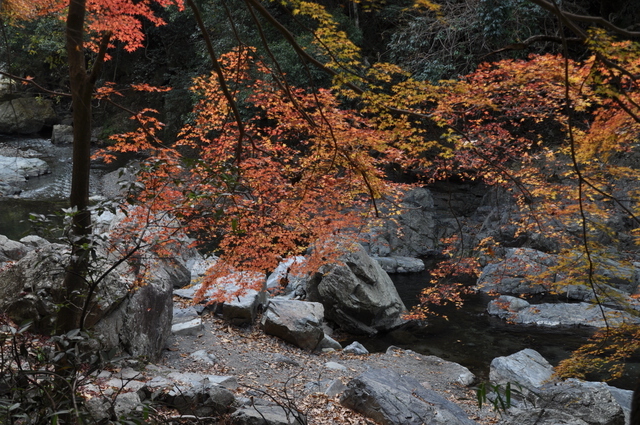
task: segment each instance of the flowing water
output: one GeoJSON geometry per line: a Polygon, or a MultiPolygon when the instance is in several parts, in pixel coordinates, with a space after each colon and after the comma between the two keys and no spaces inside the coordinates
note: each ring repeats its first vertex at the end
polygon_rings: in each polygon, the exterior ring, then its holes
{"type": "MultiPolygon", "coordinates": [[[[53,145],[50,139],[39,137],[20,137],[0,136],[1,154],[5,156],[18,156],[22,154],[36,152],[34,156],[47,162],[51,173],[42,176],[30,178],[19,195],[7,197],[0,197],[0,233],[12,239],[19,239],[33,231],[33,227],[29,220],[29,214],[51,215],[68,206],[68,198],[71,187],[72,155],[72,145],[53,145]]],[[[105,171],[98,169],[91,169],[92,193],[96,192],[99,176],[105,171]]],[[[53,218],[54,222],[62,220],[53,218]]]]}

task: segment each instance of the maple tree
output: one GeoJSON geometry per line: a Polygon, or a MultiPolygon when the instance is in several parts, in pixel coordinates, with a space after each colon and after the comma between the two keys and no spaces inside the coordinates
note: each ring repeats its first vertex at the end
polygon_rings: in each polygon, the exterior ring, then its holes
{"type": "MultiPolygon", "coordinates": [[[[153,3],[166,8],[171,5],[182,7],[181,0],[113,1],[60,0],[31,2],[30,17],[46,15],[53,15],[65,20],[66,30],[66,46],[69,69],[69,85],[72,99],[73,131],[73,166],[70,202],[73,213],[71,231],[71,259],[66,272],[64,284],[65,293],[61,301],[62,306],[58,318],[59,330],[66,331],[84,326],[81,321],[87,302],[88,283],[86,279],[90,261],[91,245],[89,237],[91,230],[91,214],[89,210],[89,181],[92,104],[96,83],[107,55],[107,51],[113,41],[118,41],[124,44],[126,50],[132,51],[142,46],[143,37],[141,18],[145,18],[157,26],[164,22],[154,14],[152,7],[153,3]],[[86,55],[87,49],[94,52],[92,65],[88,68],[86,55]]],[[[13,2],[9,4],[20,6],[21,2],[13,2]]]]}
{"type": "MultiPolygon", "coordinates": [[[[144,187],[139,198],[155,211],[170,211],[192,231],[215,235],[217,251],[222,257],[206,278],[203,292],[224,275],[237,270],[256,272],[260,276],[272,269],[283,256],[302,253],[311,243],[365,225],[357,211],[392,191],[393,185],[384,179],[383,166],[391,162],[420,172],[427,182],[454,176],[504,186],[529,214],[519,218],[517,234],[538,233],[556,240],[559,246],[575,246],[577,240],[592,252],[604,248],[583,237],[585,233],[603,230],[602,222],[613,213],[616,206],[586,200],[606,196],[606,177],[628,172],[594,158],[607,152],[628,148],[633,141],[634,117],[625,101],[634,102],[632,90],[619,97],[611,96],[609,81],[599,76],[609,66],[599,56],[602,49],[619,53],[622,47],[598,31],[587,33],[594,56],[580,63],[566,59],[566,55],[538,55],[526,60],[508,60],[483,65],[460,81],[419,82],[394,64],[376,63],[362,74],[358,48],[336,29],[333,19],[319,4],[288,3],[296,14],[310,16],[318,22],[315,41],[328,60],[322,64],[301,49],[300,56],[334,76],[334,91],[292,88],[277,70],[269,69],[251,49],[243,47],[219,59],[212,53],[215,73],[195,80],[193,89],[200,99],[194,109],[195,122],[184,128],[175,147],[164,148],[155,137],[160,125],[149,110],[138,116],[142,129],[114,137],[113,152],[145,149],[154,155],[143,175],[144,187]],[[543,127],[570,142],[564,150],[548,143],[543,127]],[[590,216],[583,222],[583,235],[563,231],[574,223],[576,215],[590,216]],[[563,181],[577,179],[578,185],[549,182],[548,169],[555,169],[563,181]],[[359,101],[359,112],[341,106],[336,95],[359,101]],[[434,124],[446,138],[428,138],[434,124]],[[239,108],[251,111],[251,118],[240,118],[239,108]],[[611,137],[612,129],[626,128],[624,134],[611,137]],[[590,168],[575,167],[577,159],[590,168]],[[570,98],[571,114],[565,110],[570,98]],[[192,157],[182,155],[188,147],[192,157]]],[[[462,286],[456,282],[426,289],[424,302],[461,302],[462,286]]],[[[450,250],[456,274],[478,273],[478,258],[459,258],[450,250]]],[[[257,2],[248,3],[288,37],[287,33],[257,2]]],[[[495,242],[483,239],[477,246],[478,254],[491,255],[495,242]]],[[[574,264],[573,282],[590,283],[574,264]]],[[[244,275],[249,285],[262,283],[250,273],[244,275]]],[[[625,69],[633,70],[633,55],[626,55],[625,69]]],[[[446,276],[452,269],[445,263],[436,276],[446,276]]],[[[596,287],[592,285],[597,296],[609,296],[596,287]]]]}
{"type": "MultiPolygon", "coordinates": [[[[379,62],[364,68],[360,50],[340,29],[334,18],[321,4],[292,0],[281,3],[293,14],[314,22],[313,40],[314,56],[300,46],[291,33],[257,0],[245,0],[246,8],[266,21],[290,43],[302,61],[332,76],[333,87],[305,89],[291,86],[273,58],[260,57],[253,48],[243,45],[220,56],[209,39],[208,47],[213,73],[195,78],[191,91],[197,99],[192,116],[174,144],[162,143],[158,136],[163,125],[150,108],[135,114],[139,129],[113,137],[111,153],[143,151],[150,155],[140,176],[143,184],[136,201],[145,207],[134,211],[129,219],[134,222],[138,211],[145,227],[148,212],[170,214],[187,230],[212,240],[221,258],[207,276],[203,292],[231,271],[244,271],[248,285],[262,285],[260,278],[284,257],[300,254],[312,245],[313,261],[331,261],[331,239],[363,231],[367,218],[376,213],[378,201],[403,187],[388,180],[384,170],[390,164],[410,170],[426,182],[455,177],[504,187],[526,213],[518,217],[516,234],[539,234],[556,241],[565,258],[570,259],[577,242],[585,248],[586,258],[565,280],[590,285],[598,296],[610,296],[593,278],[594,261],[607,247],[591,235],[608,234],[605,220],[621,210],[635,218],[635,211],[614,199],[607,180],[618,175],[637,180],[637,171],[607,161],[611,153],[632,149],[639,123],[637,80],[640,50],[635,42],[613,39],[611,32],[627,38],[638,34],[616,28],[606,21],[562,12],[553,2],[535,0],[531,2],[556,15],[592,55],[572,61],[568,51],[480,65],[475,71],[456,80],[434,82],[417,80],[397,65],[379,62]],[[581,23],[595,24],[601,29],[583,29],[581,23]]],[[[182,7],[180,1],[101,2],[43,2],[37,13],[67,13],[67,44],[74,109],[74,180],[71,201],[75,208],[73,260],[65,281],[70,321],[63,328],[77,327],[89,251],[88,172],[91,100],[94,96],[107,99],[118,91],[107,84],[96,90],[96,80],[112,39],[120,40],[131,51],[142,45],[141,17],[161,26],[150,5],[182,7]],[[86,69],[85,50],[93,52],[92,68],[86,69]],[[85,30],[90,41],[85,49],[85,30]]],[[[462,238],[451,240],[451,260],[433,275],[447,278],[452,272],[468,274],[479,271],[478,256],[492,257],[495,240],[475,241],[474,257],[462,238]]],[[[455,282],[426,289],[424,302],[448,300],[459,304],[462,286],[455,282]]],[[[198,13],[195,2],[186,1],[197,20],[198,13]]],[[[431,2],[418,4],[438,13],[431,2]]],[[[207,39],[206,28],[199,22],[203,38],[207,39]]],[[[154,90],[141,84],[139,90],[154,90]]]]}
{"type": "MultiPolygon", "coordinates": [[[[544,241],[545,249],[556,252],[560,261],[548,274],[532,273],[530,282],[549,285],[556,294],[572,284],[589,288],[597,305],[614,304],[633,314],[633,299],[622,297],[601,272],[608,269],[614,277],[618,271],[614,267],[632,267],[635,240],[619,239],[619,216],[626,216],[627,234],[636,235],[640,224],[637,208],[627,200],[637,198],[636,189],[619,195],[624,182],[638,182],[638,168],[622,160],[626,154],[633,157],[638,135],[638,64],[640,45],[630,39],[639,35],[614,26],[603,19],[563,12],[554,2],[532,1],[556,15],[586,47],[589,55],[574,61],[567,50],[568,37],[559,34],[565,48],[562,55],[533,55],[527,60],[505,60],[483,65],[451,86],[451,90],[437,99],[436,116],[450,130],[448,143],[441,147],[442,153],[425,172],[426,177],[435,180],[451,176],[501,186],[515,199],[520,211],[509,223],[515,241],[544,241]],[[591,28],[581,27],[583,22],[591,24],[591,28]]],[[[473,234],[453,238],[448,252],[452,255],[434,274],[434,287],[426,288],[422,298],[424,304],[413,313],[419,317],[430,312],[429,303],[451,302],[460,304],[463,288],[458,277],[481,272],[479,260],[492,261],[498,242],[492,239],[473,240],[473,234]]],[[[594,334],[594,340],[561,364],[559,374],[581,376],[598,369],[609,368],[613,377],[621,376],[623,360],[637,352],[637,325],[627,324],[617,328],[610,322],[606,329],[594,334]]]]}

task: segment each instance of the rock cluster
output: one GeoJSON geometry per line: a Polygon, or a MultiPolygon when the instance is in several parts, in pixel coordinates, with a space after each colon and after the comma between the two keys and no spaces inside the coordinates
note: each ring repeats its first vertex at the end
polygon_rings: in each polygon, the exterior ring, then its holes
{"type": "MultiPolygon", "coordinates": [[[[96,245],[96,257],[103,259],[94,263],[93,278],[96,282],[94,301],[89,307],[86,326],[91,327],[95,338],[96,350],[123,352],[135,356],[143,356],[153,359],[159,358],[171,333],[171,326],[173,306],[172,291],[174,286],[179,287],[188,284],[190,273],[179,255],[169,258],[160,258],[151,252],[140,251],[137,259],[145,262],[137,267],[149,275],[143,287],[135,284],[136,275],[130,264],[124,261],[114,268],[117,259],[107,246],[96,245]]],[[[42,239],[30,237],[18,242],[0,238],[0,259],[8,260],[0,270],[0,309],[17,323],[32,321],[34,329],[44,333],[52,332],[59,304],[69,253],[68,246],[48,242],[42,239]]],[[[122,219],[116,216],[115,221],[122,219]]]]}
{"type": "Polygon", "coordinates": [[[566,276],[553,272],[551,268],[557,266],[559,259],[557,255],[545,253],[529,248],[510,248],[502,261],[489,264],[484,268],[478,280],[477,287],[479,291],[501,295],[489,303],[488,312],[515,324],[535,325],[547,327],[568,326],[606,327],[604,314],[609,325],[616,325],[623,322],[640,323],[640,318],[625,311],[629,309],[640,310],[640,305],[633,296],[637,291],[640,272],[633,266],[626,266],[610,259],[602,262],[594,272],[594,278],[598,283],[600,294],[607,292],[608,296],[601,297],[603,305],[599,307],[594,306],[594,291],[587,285],[581,285],[564,283],[566,276]],[[535,295],[543,295],[549,293],[557,293],[564,299],[582,302],[566,303],[531,303],[521,297],[535,295]]]}
{"type": "Polygon", "coordinates": [[[533,350],[527,349],[509,356],[496,358],[491,364],[490,378],[492,382],[505,388],[508,382],[512,386],[512,405],[502,423],[506,425],[552,424],[591,425],[623,425],[629,421],[632,391],[619,389],[600,382],[590,382],[573,379],[559,381],[553,377],[553,367],[539,354],[533,350]]]}

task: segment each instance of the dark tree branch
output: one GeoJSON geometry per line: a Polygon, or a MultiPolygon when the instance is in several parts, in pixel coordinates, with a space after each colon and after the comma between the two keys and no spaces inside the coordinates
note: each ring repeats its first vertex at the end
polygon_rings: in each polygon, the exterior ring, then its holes
{"type": "Polygon", "coordinates": [[[229,89],[221,66],[218,60],[213,44],[203,21],[199,10],[193,0],[186,0],[194,15],[197,24],[204,38],[208,53],[212,61],[213,68],[218,78],[221,89],[231,109],[239,131],[238,140],[236,148],[236,162],[240,162],[243,148],[243,140],[246,136],[244,124],[234,98],[229,89]]]}
{"type": "MultiPolygon", "coordinates": [[[[483,55],[480,59],[483,60],[488,57],[493,55],[507,51],[519,50],[523,50],[529,47],[533,44],[539,42],[551,42],[561,44],[563,40],[559,37],[546,35],[535,35],[521,42],[515,43],[510,44],[502,48],[483,55]]],[[[583,40],[580,38],[575,37],[567,39],[567,41],[572,42],[581,43],[583,40]]]]}
{"type": "Polygon", "coordinates": [[[0,75],[11,79],[17,81],[19,81],[23,83],[32,85],[37,88],[41,91],[48,94],[55,96],[67,97],[71,97],[71,94],[62,92],[54,91],[47,89],[39,84],[31,78],[25,78],[17,76],[13,74],[2,71],[0,71],[0,75]]]}
{"type": "Polygon", "coordinates": [[[613,24],[607,20],[601,17],[597,17],[586,15],[580,15],[562,11],[553,3],[545,0],[529,0],[533,3],[551,12],[560,18],[571,29],[578,34],[585,34],[582,30],[578,29],[573,22],[584,22],[594,24],[600,26],[625,37],[632,38],[640,37],[640,32],[636,31],[628,31],[613,24]]]}
{"type": "Polygon", "coordinates": [[[108,30],[103,36],[100,43],[97,57],[96,58],[88,77],[91,84],[94,85],[98,78],[101,73],[102,69],[105,59],[106,54],[112,34],[112,32],[108,30]]]}

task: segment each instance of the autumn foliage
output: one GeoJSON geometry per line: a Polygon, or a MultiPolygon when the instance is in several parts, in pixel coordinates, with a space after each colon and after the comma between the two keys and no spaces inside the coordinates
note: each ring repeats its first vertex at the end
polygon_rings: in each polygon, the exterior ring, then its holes
{"type": "MultiPolygon", "coordinates": [[[[92,50],[97,51],[100,40],[106,32],[111,33],[113,42],[121,42],[127,51],[133,51],[143,46],[144,37],[143,20],[147,20],[158,27],[166,24],[154,11],[154,6],[160,6],[166,8],[172,6],[183,9],[183,0],[88,0],[86,4],[86,26],[90,41],[88,47],[92,50]]],[[[61,19],[65,19],[70,0],[43,0],[33,1],[11,0],[3,3],[3,12],[15,15],[20,19],[33,19],[39,16],[57,16],[61,19]]]]}
{"type": "MultiPolygon", "coordinates": [[[[224,55],[219,62],[243,117],[242,128],[232,112],[215,74],[195,78],[192,89],[197,98],[191,122],[183,128],[178,141],[169,148],[155,138],[161,125],[148,110],[138,115],[141,130],[113,137],[112,153],[143,149],[151,156],[141,176],[144,186],[137,198],[154,211],[169,212],[183,223],[186,230],[207,240],[221,259],[210,272],[205,287],[214,286],[219,277],[241,269],[253,277],[269,272],[284,257],[301,254],[313,245],[314,261],[332,261],[330,241],[339,236],[358,235],[377,211],[377,204],[401,187],[388,180],[385,170],[390,166],[411,172],[422,184],[450,178],[481,182],[505,192],[521,209],[511,223],[514,238],[542,241],[563,259],[551,272],[565,276],[555,285],[585,285],[594,291],[596,301],[610,300],[616,295],[594,277],[594,270],[608,261],[607,244],[630,250],[628,241],[619,241],[608,223],[615,214],[625,214],[638,226],[635,209],[616,199],[611,179],[638,180],[638,171],[615,160],[633,149],[640,125],[637,81],[640,47],[631,41],[618,41],[601,30],[591,29],[585,42],[592,55],[577,61],[555,53],[481,64],[474,72],[456,80],[433,82],[416,80],[395,65],[380,62],[363,71],[359,49],[338,30],[331,16],[319,4],[288,2],[295,15],[304,15],[316,21],[315,43],[325,57],[324,67],[334,77],[332,89],[290,87],[282,74],[267,66],[254,50],[244,46],[224,55]],[[345,107],[344,99],[357,106],[345,107]]],[[[497,258],[498,241],[473,236],[480,228],[441,241],[447,258],[433,273],[433,280],[423,293],[420,306],[409,317],[431,315],[431,306],[450,302],[460,306],[468,289],[462,282],[479,273],[482,265],[497,258]]],[[[548,276],[540,275],[531,277],[541,283],[548,276]]],[[[587,348],[576,355],[589,357],[587,348]]],[[[632,331],[619,332],[634,339],[632,331]]],[[[616,257],[623,263],[632,258],[616,257]]],[[[260,280],[247,280],[258,286],[260,280]]]]}
{"type": "MultiPolygon", "coordinates": [[[[331,87],[293,87],[270,58],[260,56],[256,49],[243,45],[212,60],[215,72],[194,78],[191,89],[195,102],[190,118],[174,141],[161,141],[162,124],[152,108],[135,112],[136,130],[111,136],[113,144],[101,155],[108,160],[122,152],[143,152],[145,156],[129,221],[147,230],[150,216],[172,217],[168,233],[149,232],[145,244],[164,245],[179,229],[197,237],[219,260],[206,276],[204,289],[214,286],[219,277],[238,271],[246,273],[248,285],[263,284],[252,277],[268,274],[283,258],[310,252],[309,269],[334,259],[339,238],[360,236],[383,200],[393,202],[404,187],[390,180],[388,169],[402,170],[421,184],[453,178],[465,181],[481,181],[501,192],[518,205],[521,212],[512,218],[513,238],[545,239],[546,246],[563,258],[559,266],[571,270],[562,284],[586,285],[593,290],[598,301],[614,296],[593,277],[598,263],[606,264],[609,244],[623,251],[635,249],[631,240],[619,241],[610,224],[614,215],[626,214],[633,234],[640,233],[635,202],[621,202],[611,181],[638,181],[638,168],[625,165],[620,156],[634,152],[640,127],[640,44],[617,39],[604,29],[574,29],[584,46],[585,55],[571,60],[567,48],[563,54],[543,54],[482,64],[473,72],[452,81],[418,81],[396,65],[381,61],[365,67],[360,50],[321,4],[294,0],[280,2],[293,15],[313,23],[312,46],[316,56],[301,48],[257,0],[246,0],[245,5],[271,23],[293,45],[302,62],[321,69],[333,78],[331,87]]],[[[498,243],[490,238],[475,238],[480,229],[469,229],[466,234],[452,235],[441,243],[447,258],[434,273],[434,282],[423,293],[422,306],[412,313],[417,318],[430,313],[429,305],[445,302],[461,304],[465,288],[460,277],[478,275],[481,266],[495,258],[498,243]]],[[[129,52],[143,46],[142,18],[158,26],[164,23],[154,12],[154,6],[183,8],[182,0],[93,0],[86,3],[89,50],[98,51],[100,41],[121,42],[129,52]]],[[[66,0],[38,1],[34,14],[57,14],[64,19],[66,0]]],[[[119,94],[117,86],[106,83],[96,89],[93,97],[110,102],[119,94]]],[[[24,1],[6,2],[4,12],[25,15],[24,1]]],[[[637,344],[637,331],[623,328],[616,337],[624,334],[637,344]]],[[[168,90],[140,83],[132,88],[143,91],[168,90]]],[[[431,2],[418,2],[436,11],[431,2]]],[[[587,359],[589,350],[578,353],[587,359]]]]}
{"type": "Polygon", "coordinates": [[[397,154],[388,144],[393,134],[376,130],[372,122],[357,112],[340,108],[339,102],[329,90],[321,89],[311,92],[290,86],[285,91],[250,49],[241,49],[223,56],[221,62],[227,79],[237,85],[236,97],[248,114],[244,125],[245,139],[240,139],[237,124],[226,107],[216,74],[196,78],[192,90],[197,96],[193,122],[185,126],[173,148],[156,145],[149,125],[138,131],[114,137],[117,142],[110,151],[127,151],[133,146],[153,154],[141,176],[144,187],[137,197],[154,211],[170,212],[184,223],[185,229],[212,243],[222,260],[217,263],[218,270],[210,270],[209,283],[235,269],[266,274],[285,257],[302,254],[312,243],[318,260],[332,258],[331,240],[346,234],[358,234],[374,204],[391,191],[379,166],[385,157],[397,154]]]}

